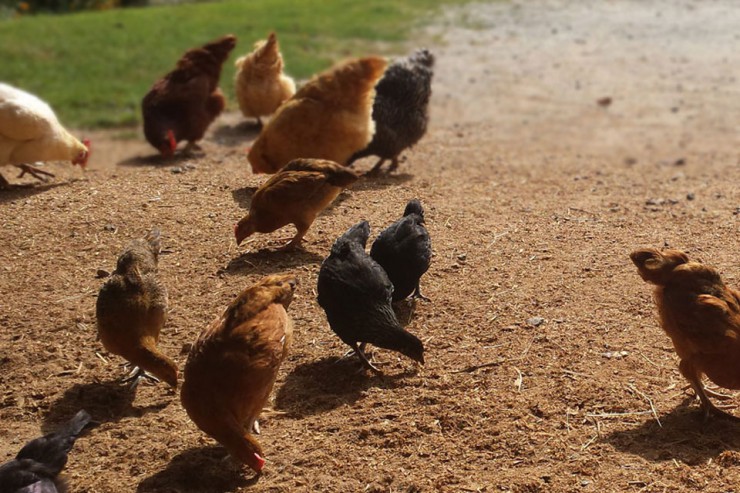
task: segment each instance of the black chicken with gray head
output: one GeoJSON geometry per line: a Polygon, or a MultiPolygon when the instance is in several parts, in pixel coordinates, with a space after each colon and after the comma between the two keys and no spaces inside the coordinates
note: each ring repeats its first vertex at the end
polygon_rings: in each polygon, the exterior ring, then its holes
{"type": "Polygon", "coordinates": [[[433,74],[434,56],[428,49],[420,49],[408,57],[396,61],[388,67],[383,77],[377,84],[372,116],[376,126],[375,135],[366,148],[355,153],[347,162],[348,166],[358,159],[373,155],[381,158],[371,170],[370,174],[376,173],[386,160],[391,160],[390,173],[398,168],[398,159],[401,153],[418,142],[426,133],[429,117],[428,108],[432,90],[431,85],[433,74]]]}
{"type": "Polygon", "coordinates": [[[365,248],[370,232],[368,221],[364,221],[353,226],[334,243],[330,255],[323,261],[318,278],[318,302],[325,312],[331,328],[342,340],[352,348],[367,368],[380,375],[379,370],[371,364],[364,353],[365,344],[369,343],[382,348],[396,351],[422,364],[424,363],[424,349],[421,341],[401,327],[391,306],[393,286],[382,267],[366,254],[365,248]]]}
{"type": "Polygon", "coordinates": [[[67,491],[64,481],[58,477],[67,462],[67,455],[72,448],[78,436],[91,420],[90,415],[82,409],[65,425],[59,430],[28,442],[20,451],[14,459],[0,466],[0,493],[58,493],[67,491]]]}
{"type": "Polygon", "coordinates": [[[380,234],[371,247],[370,256],[383,267],[394,287],[392,299],[396,301],[404,299],[413,294],[413,298],[419,298],[430,301],[420,293],[420,278],[429,269],[432,254],[430,237],[425,227],[424,211],[420,201],[415,199],[410,201],[406,207],[402,218],[391,225],[380,234]]]}

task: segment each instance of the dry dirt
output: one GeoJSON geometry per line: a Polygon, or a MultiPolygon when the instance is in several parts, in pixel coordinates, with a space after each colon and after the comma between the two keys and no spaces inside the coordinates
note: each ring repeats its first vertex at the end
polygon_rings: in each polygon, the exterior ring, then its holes
{"type": "Polygon", "coordinates": [[[256,133],[232,113],[219,121],[205,144],[206,158],[160,164],[146,145],[98,133],[90,171],[53,164],[54,182],[1,193],[0,462],[9,458],[27,441],[85,407],[101,425],[79,440],[65,469],[73,492],[212,492],[257,491],[397,492],[440,491],[589,492],[740,491],[740,436],[736,424],[702,421],[696,402],[685,390],[671,343],[658,327],[649,287],[640,280],[627,256],[635,247],[671,245],[717,267],[731,285],[740,285],[737,244],[740,203],[738,152],[740,6],[732,1],[534,1],[468,7],[450,14],[418,39],[437,40],[438,67],[433,105],[433,128],[395,175],[360,182],[313,224],[305,254],[270,253],[292,230],[259,236],[237,249],[231,227],[246,211],[249,195],[265,177],[249,174],[244,149],[256,133]],[[263,418],[261,439],[268,460],[265,474],[255,483],[189,421],[175,393],[162,386],[142,385],[135,394],[115,382],[122,372],[120,359],[105,352],[95,337],[94,300],[103,280],[96,278],[97,269],[112,270],[118,253],[130,239],[143,235],[153,224],[162,227],[167,254],[160,261],[161,276],[170,290],[171,310],[160,344],[182,367],[187,356],[181,352],[242,288],[269,272],[295,272],[301,284],[290,310],[296,324],[295,348],[283,367],[274,392],[274,411],[263,418]],[[330,330],[315,297],[316,274],[334,239],[356,221],[369,219],[374,234],[397,217],[412,196],[424,202],[436,257],[421,286],[432,301],[405,308],[410,330],[424,339],[427,365],[420,368],[388,351],[379,351],[386,379],[359,372],[355,360],[336,362],[347,349],[330,330]],[[596,103],[605,96],[613,99],[607,108],[596,103]]]}

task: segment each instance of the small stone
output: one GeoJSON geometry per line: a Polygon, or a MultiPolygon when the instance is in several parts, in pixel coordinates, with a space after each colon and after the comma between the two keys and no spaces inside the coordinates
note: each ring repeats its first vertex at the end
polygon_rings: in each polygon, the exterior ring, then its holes
{"type": "Polygon", "coordinates": [[[96,272],[96,278],[100,279],[109,277],[110,276],[110,272],[104,269],[98,269],[96,272]]]}
{"type": "Polygon", "coordinates": [[[693,201],[695,198],[695,194],[690,192],[691,193],[688,193],[686,197],[688,199],[686,200],[693,201]]]}
{"type": "Polygon", "coordinates": [[[170,171],[174,174],[180,174],[184,173],[184,169],[182,167],[178,166],[171,168],[172,169],[170,171]]]}
{"type": "Polygon", "coordinates": [[[465,262],[467,257],[466,253],[462,253],[457,256],[457,259],[463,262],[465,262]]]}
{"type": "Polygon", "coordinates": [[[108,224],[105,224],[103,229],[106,231],[113,232],[115,232],[117,229],[118,228],[114,225],[110,223],[106,223],[108,224]]]}
{"type": "Polygon", "coordinates": [[[544,318],[540,317],[531,317],[533,318],[529,318],[526,322],[529,326],[536,327],[540,326],[541,325],[545,322],[544,318]]]}
{"type": "Polygon", "coordinates": [[[680,158],[673,162],[673,164],[676,166],[682,166],[686,164],[686,159],[684,158],[680,158]]]}

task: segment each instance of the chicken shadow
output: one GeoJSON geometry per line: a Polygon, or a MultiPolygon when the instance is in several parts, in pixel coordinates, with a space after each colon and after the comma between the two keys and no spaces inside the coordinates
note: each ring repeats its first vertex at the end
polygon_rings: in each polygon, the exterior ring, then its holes
{"type": "Polygon", "coordinates": [[[265,249],[255,251],[250,251],[230,260],[226,267],[219,270],[217,274],[240,275],[244,275],[257,273],[261,275],[266,275],[286,271],[309,264],[320,264],[324,259],[323,255],[303,250],[297,250],[288,252],[265,249]]]}
{"type": "Polygon", "coordinates": [[[170,404],[174,398],[168,398],[166,392],[163,397],[163,402],[145,407],[134,407],[133,402],[137,392],[129,388],[129,386],[115,381],[110,382],[97,382],[81,384],[76,384],[66,390],[62,396],[52,404],[44,419],[42,426],[44,432],[53,431],[58,427],[58,423],[68,419],[81,409],[85,409],[92,417],[95,422],[116,422],[125,417],[140,417],[150,412],[162,410],[170,404]]]}
{"type": "Polygon", "coordinates": [[[402,386],[404,379],[415,374],[414,370],[408,370],[401,373],[381,376],[367,373],[355,356],[344,358],[334,357],[326,357],[318,361],[299,365],[287,376],[285,381],[278,391],[275,398],[275,408],[286,413],[290,417],[299,418],[327,412],[340,406],[354,403],[369,389],[374,387],[391,388],[402,386]]]}
{"type": "Polygon", "coordinates": [[[170,157],[164,157],[160,154],[154,154],[143,156],[133,156],[118,162],[117,165],[135,167],[144,167],[146,166],[166,168],[172,166],[201,157],[199,154],[194,154],[179,152],[170,157]]]}
{"type": "Polygon", "coordinates": [[[256,121],[244,121],[235,125],[221,124],[212,133],[211,139],[216,141],[221,145],[229,147],[233,147],[247,144],[256,138],[261,131],[262,127],[257,124],[256,121]]]}
{"type": "Polygon", "coordinates": [[[393,303],[392,306],[394,312],[400,324],[404,327],[408,326],[414,318],[417,303],[416,299],[411,299],[409,300],[401,300],[393,303]]]}
{"type": "Polygon", "coordinates": [[[219,446],[206,446],[189,449],[175,456],[164,469],[143,480],[138,486],[136,491],[140,493],[173,492],[221,493],[235,491],[240,488],[251,486],[257,483],[259,476],[247,477],[250,473],[233,463],[233,459],[228,459],[232,464],[227,463],[223,460],[228,454],[224,448],[219,446]]]}
{"type": "Polygon", "coordinates": [[[71,180],[62,182],[48,183],[12,184],[5,188],[0,188],[0,203],[9,203],[29,198],[37,194],[43,193],[58,187],[67,185],[78,180],[71,180]]]}
{"type": "Polygon", "coordinates": [[[361,179],[352,186],[351,189],[358,192],[378,190],[400,185],[414,179],[414,175],[406,173],[389,174],[381,171],[378,175],[371,176],[367,175],[363,175],[361,179]]]}
{"type": "Polygon", "coordinates": [[[726,420],[713,418],[705,422],[703,414],[696,405],[690,405],[695,399],[690,397],[669,413],[660,417],[661,428],[652,416],[637,428],[616,431],[606,436],[604,440],[621,451],[640,456],[647,460],[655,462],[669,461],[674,459],[691,465],[702,464],[728,450],[740,450],[740,424],[726,420]]]}
{"type": "Polygon", "coordinates": [[[246,209],[250,209],[251,201],[252,197],[257,190],[257,187],[249,186],[241,188],[232,190],[232,197],[235,203],[241,208],[246,209]]]}

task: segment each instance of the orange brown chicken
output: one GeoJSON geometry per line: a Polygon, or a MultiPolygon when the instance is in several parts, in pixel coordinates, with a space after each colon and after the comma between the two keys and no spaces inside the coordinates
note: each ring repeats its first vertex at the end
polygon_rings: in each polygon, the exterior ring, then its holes
{"type": "Polygon", "coordinates": [[[355,172],[331,161],[314,159],[298,159],[291,162],[262,185],[253,195],[248,215],[239,221],[234,228],[237,245],[255,232],[269,233],[289,224],[295,225],[297,232],[293,239],[281,249],[290,250],[299,247],[303,238],[318,214],[328,206],[339,194],[342,190],[356,181],[359,177],[355,172]]]}
{"type": "Polygon", "coordinates": [[[706,375],[714,384],[731,389],[740,389],[740,324],[740,293],[724,284],[719,274],[715,269],[694,261],[690,261],[685,253],[675,250],[640,249],[631,253],[630,257],[644,280],[655,285],[654,298],[658,308],[662,327],[671,339],[680,359],[679,370],[689,382],[699,398],[706,418],[712,415],[739,419],[719,409],[708,399],[708,394],[717,397],[727,397],[704,388],[701,375],[706,375]]]}
{"type": "Polygon", "coordinates": [[[275,33],[271,33],[267,40],[256,42],[254,51],[249,54],[239,58],[235,63],[237,69],[235,77],[235,94],[241,111],[244,116],[256,118],[258,125],[262,126],[261,117],[272,115],[282,103],[293,96],[296,92],[295,81],[283,73],[283,60],[275,33]]]}
{"type": "Polygon", "coordinates": [[[330,160],[343,164],[356,152],[364,148],[372,139],[376,127],[371,117],[375,92],[374,87],[386,67],[386,60],[379,57],[367,57],[343,62],[316,76],[299,89],[297,93],[280,107],[271,120],[267,123],[249,151],[248,158],[254,173],[275,173],[290,161],[300,158],[313,158],[330,160]]]}
{"type": "Polygon", "coordinates": [[[118,259],[116,268],[108,281],[104,284],[99,293],[96,306],[97,328],[100,340],[108,351],[122,357],[135,366],[127,380],[133,380],[135,387],[143,377],[163,380],[173,387],[177,387],[177,367],[173,360],[161,352],[157,346],[161,330],[165,322],[168,303],[167,291],[158,279],[157,274],[158,257],[161,249],[159,229],[154,229],[143,238],[132,241],[118,259]]]}
{"type": "Polygon", "coordinates": [[[250,432],[259,432],[257,420],[270,395],[281,364],[287,355],[292,340],[293,324],[286,310],[292,301],[297,281],[293,275],[270,275],[243,291],[209,327],[201,333],[191,350],[185,368],[181,394],[181,401],[191,419],[200,429],[223,445],[233,457],[260,474],[265,462],[261,446],[250,432]]]}

